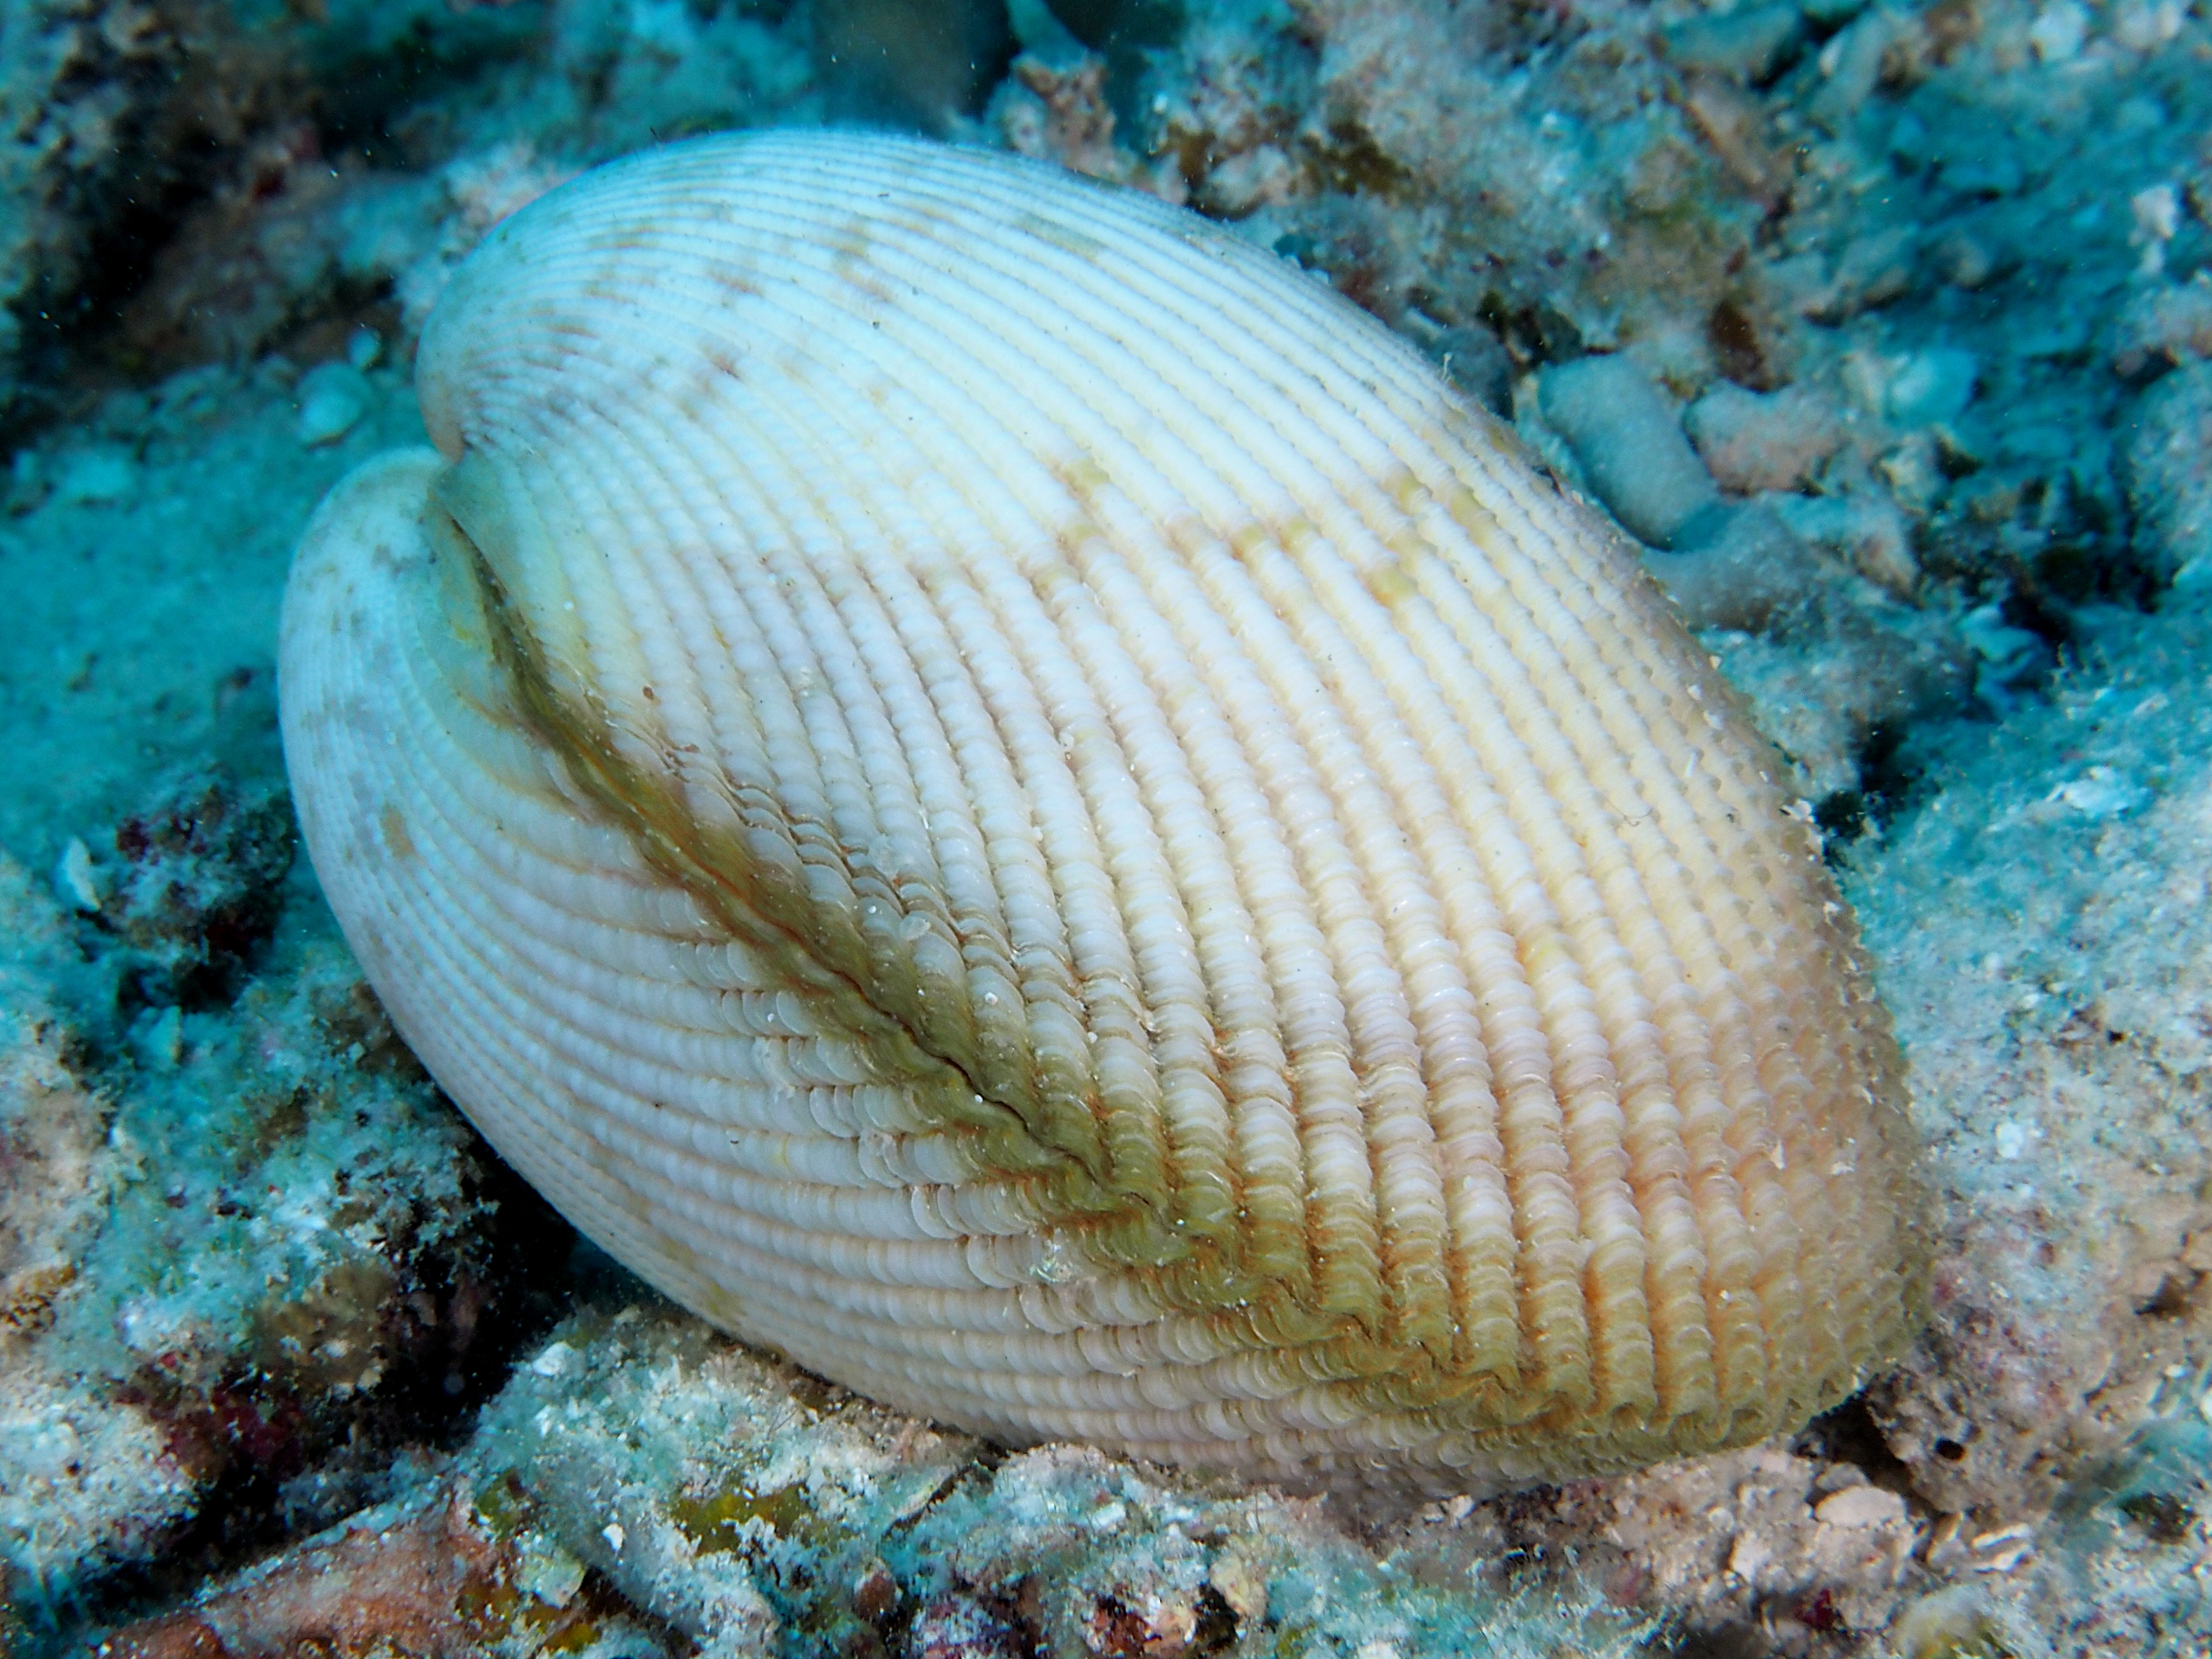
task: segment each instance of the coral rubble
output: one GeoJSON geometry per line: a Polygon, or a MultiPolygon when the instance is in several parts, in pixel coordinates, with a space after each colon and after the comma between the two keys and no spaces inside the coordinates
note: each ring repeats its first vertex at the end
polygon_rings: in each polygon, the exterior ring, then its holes
{"type": "Polygon", "coordinates": [[[443,1109],[326,930],[275,926],[289,861],[290,815],[281,796],[247,797],[204,773],[122,821],[106,866],[67,860],[57,880],[84,911],[73,918],[17,865],[6,865],[9,1050],[0,1095],[0,1156],[9,1176],[0,1212],[0,1586],[32,1630],[68,1619],[87,1595],[167,1583],[179,1570],[352,1509],[390,1482],[389,1458],[494,1383],[526,1304],[532,1200],[443,1109]]]}

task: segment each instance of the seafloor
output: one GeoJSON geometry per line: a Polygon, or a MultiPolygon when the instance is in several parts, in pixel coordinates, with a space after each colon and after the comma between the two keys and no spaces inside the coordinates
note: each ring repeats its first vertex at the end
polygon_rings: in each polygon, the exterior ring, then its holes
{"type": "Polygon", "coordinates": [[[13,0],[0,8],[0,424],[10,450],[0,556],[0,1654],[836,1654],[920,1659],[1190,1656],[2204,1654],[2212,1650],[2212,22],[2197,0],[13,0]],[[591,162],[682,133],[823,120],[884,122],[1018,149],[1189,204],[1291,258],[1413,339],[1634,535],[1796,767],[1898,1016],[1940,1213],[1933,1321],[1905,1364],[1793,1439],[1624,1477],[1391,1514],[1189,1479],[1059,1446],[1012,1455],[884,1412],[680,1316],[574,1237],[476,1140],[386,1024],[298,856],[275,733],[274,622],[290,545],[321,491],[361,459],[420,434],[408,382],[415,334],[451,267],[500,216],[591,162]]]}

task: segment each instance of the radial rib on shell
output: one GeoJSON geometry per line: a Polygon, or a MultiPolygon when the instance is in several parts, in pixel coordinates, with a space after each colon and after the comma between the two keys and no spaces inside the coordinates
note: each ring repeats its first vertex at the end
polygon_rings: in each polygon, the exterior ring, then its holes
{"type": "Polygon", "coordinates": [[[587,175],[504,224],[457,276],[422,339],[417,384],[436,447],[382,459],[335,489],[300,550],[283,621],[284,740],[313,858],[343,926],[405,1037],[495,1145],[592,1238],[701,1314],[883,1400],[1013,1442],[1073,1437],[1155,1457],[1287,1475],[1475,1489],[1614,1468],[1772,1433],[1835,1401],[1903,1343],[1923,1273],[1898,1054],[1809,826],[1786,811],[1772,757],[1630,556],[1416,356],[1310,277],[1191,216],[1010,159],[874,137],[783,133],[677,145],[587,175]]]}

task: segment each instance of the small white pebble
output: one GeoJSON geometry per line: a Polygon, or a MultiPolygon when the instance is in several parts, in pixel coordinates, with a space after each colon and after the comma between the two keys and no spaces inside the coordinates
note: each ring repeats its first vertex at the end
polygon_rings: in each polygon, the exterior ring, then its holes
{"type": "Polygon", "coordinates": [[[1126,1505],[1118,1501],[1110,1501],[1094,1511],[1087,1517],[1085,1524],[1096,1531],[1109,1531],[1119,1527],[1126,1517],[1127,1512],[1126,1505]]]}
{"type": "Polygon", "coordinates": [[[1773,1548],[1755,1534],[1745,1532],[1737,1534],[1732,1544],[1726,1569],[1729,1574],[1745,1583],[1754,1581],[1762,1567],[1772,1559],[1773,1548]]]}
{"type": "Polygon", "coordinates": [[[2135,194],[2130,199],[2130,207],[2138,237],[2146,240],[2170,242],[2178,233],[2181,204],[2179,191],[2169,183],[2154,185],[2135,194]]]}
{"type": "Polygon", "coordinates": [[[2077,57],[2087,40],[2091,19],[2087,9],[2075,0],[2057,0],[2044,9],[2028,31],[2029,42],[2039,58],[2045,64],[2066,63],[2077,57]]]}
{"type": "Polygon", "coordinates": [[[1913,428],[1955,420],[1972,400],[1980,365],[1973,354],[1956,348],[1936,348],[1910,355],[1898,362],[1884,389],[1883,404],[1887,416],[1902,427],[1913,428]]]}
{"type": "Polygon", "coordinates": [[[2019,1158],[2026,1150],[2030,1138],[2028,1127],[2016,1122],[2008,1121],[1998,1123],[1995,1128],[1994,1136],[1997,1155],[2001,1159],[2008,1161],[2019,1158]]]}
{"type": "Polygon", "coordinates": [[[2176,0],[2129,0],[2117,8],[2112,26],[2113,37],[2122,46],[2131,51],[2148,52],[2172,40],[2180,33],[2187,8],[2176,0]]]}
{"type": "Polygon", "coordinates": [[[2038,636],[2027,630],[2013,627],[2004,622],[2002,605],[1995,602],[1972,610],[1960,618],[1958,629],[1960,638],[1989,665],[1993,683],[2002,683],[2027,672],[2040,660],[2044,648],[2038,636]]]}
{"type": "Polygon", "coordinates": [[[610,1522],[602,1531],[602,1534],[613,1550],[618,1553],[623,1550],[626,1540],[626,1532],[619,1522],[610,1522]]]}
{"type": "Polygon", "coordinates": [[[2149,793],[2136,784],[2128,773],[2109,766],[2094,765],[2081,776],[2057,786],[2046,799],[2056,801],[2094,821],[2119,816],[2142,805],[2149,798],[2149,793]]]}
{"type": "Polygon", "coordinates": [[[530,1362],[528,1369],[536,1376],[545,1378],[558,1378],[567,1372],[575,1351],[565,1342],[555,1341],[530,1362]]]}
{"type": "Polygon", "coordinates": [[[159,1069],[174,1071],[182,1062],[185,1054],[180,1008],[173,1005],[163,1011],[149,1030],[145,1047],[148,1056],[159,1069]]]}
{"type": "Polygon", "coordinates": [[[1905,1514],[1905,1503],[1898,1494],[1872,1485],[1856,1485],[1830,1494],[1817,1505],[1814,1512],[1818,1522],[1839,1528],[1864,1528],[1904,1520],[1905,1514]]]}
{"type": "Polygon", "coordinates": [[[520,1540],[520,1559],[516,1586],[548,1607],[565,1607],[574,1599],[586,1576],[586,1567],[555,1541],[534,1531],[525,1533],[520,1540]]]}
{"type": "Polygon", "coordinates": [[[367,413],[373,399],[373,389],[360,370],[343,362],[321,364],[301,380],[297,389],[296,437],[303,447],[316,447],[336,442],[353,428],[367,413]]]}
{"type": "Polygon", "coordinates": [[[1451,1520],[1455,1522],[1465,1521],[1475,1506],[1475,1500],[1470,1496],[1462,1494],[1455,1496],[1444,1500],[1443,1508],[1451,1520]]]}
{"type": "Polygon", "coordinates": [[[57,868],[56,884],[60,896],[81,912],[90,913],[99,910],[101,899],[89,849],[81,837],[70,837],[57,868]]]}

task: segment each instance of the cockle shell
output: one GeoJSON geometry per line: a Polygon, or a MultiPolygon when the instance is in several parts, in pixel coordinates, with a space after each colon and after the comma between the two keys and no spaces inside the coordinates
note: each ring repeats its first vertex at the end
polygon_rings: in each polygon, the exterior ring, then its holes
{"type": "Polygon", "coordinates": [[[417,386],[435,447],[374,461],[332,491],[298,552],[283,623],[283,734],[306,837],[331,904],[401,1032],[495,1146],[589,1235],[682,1304],[861,1392],[1009,1442],[1075,1437],[1152,1457],[1291,1477],[1472,1490],[1614,1468],[1765,1436],[1837,1401],[1903,1344],[1923,1271],[1898,1054],[1809,824],[1784,806],[1771,754],[1618,540],[1515,459],[1509,434],[1386,331],[1298,270],[1189,215],[1012,159],[874,136],[781,132],[678,144],[587,174],[507,222],[455,277],[422,340],[417,386]]]}

